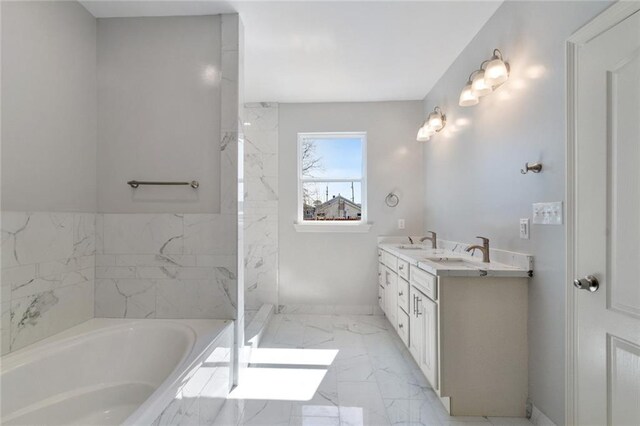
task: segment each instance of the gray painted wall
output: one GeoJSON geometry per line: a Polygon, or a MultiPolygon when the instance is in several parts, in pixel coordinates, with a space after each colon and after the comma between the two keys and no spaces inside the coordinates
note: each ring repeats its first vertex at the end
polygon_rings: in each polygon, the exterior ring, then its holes
{"type": "Polygon", "coordinates": [[[422,233],[423,183],[421,179],[423,167],[420,145],[415,142],[415,134],[423,114],[421,101],[402,102],[287,104],[279,104],[279,303],[286,305],[375,305],[377,301],[377,259],[375,250],[378,235],[404,235],[422,233]],[[367,131],[368,137],[368,193],[369,221],[374,223],[369,233],[297,233],[293,225],[297,218],[297,132],[367,131]],[[387,207],[383,201],[387,193],[395,189],[401,197],[400,204],[394,209],[387,207]],[[406,218],[406,230],[397,230],[398,218],[406,218]]]}
{"type": "Polygon", "coordinates": [[[97,136],[96,83],[96,20],[78,2],[6,2],[2,1],[2,210],[41,211],[67,211],[96,212],[96,152],[97,136]]]}
{"type": "Polygon", "coordinates": [[[564,200],[565,194],[565,46],[564,42],[569,35],[605,8],[606,2],[505,2],[462,53],[428,95],[424,103],[426,112],[439,104],[448,116],[447,130],[424,145],[425,185],[425,224],[446,239],[471,243],[477,234],[491,238],[492,247],[530,253],[535,256],[535,275],[529,286],[529,393],[533,403],[557,424],[564,424],[565,285],[565,227],[532,225],[531,240],[519,240],[519,218],[532,218],[532,202],[564,200]],[[500,48],[511,65],[510,80],[495,92],[482,99],[479,105],[465,108],[457,107],[458,96],[470,73],[491,55],[493,48],[500,48]],[[521,175],[519,170],[527,162],[542,161],[544,169],[541,174],[521,175]]]}
{"type": "Polygon", "coordinates": [[[98,208],[100,212],[121,212],[134,213],[145,212],[220,213],[220,121],[221,29],[219,16],[186,17],[136,18],[114,18],[98,19],[98,136],[98,208]],[[142,187],[134,191],[125,183],[130,179],[180,181],[196,179],[202,184],[197,191],[187,187],[142,187]]]}

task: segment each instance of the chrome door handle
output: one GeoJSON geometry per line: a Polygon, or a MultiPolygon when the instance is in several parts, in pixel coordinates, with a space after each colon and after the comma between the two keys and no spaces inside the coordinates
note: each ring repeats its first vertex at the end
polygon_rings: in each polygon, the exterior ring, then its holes
{"type": "Polygon", "coordinates": [[[422,299],[417,296],[416,295],[417,300],[416,307],[416,316],[418,316],[422,315],[422,311],[421,313],[418,308],[420,302],[422,302],[422,299]]]}
{"type": "Polygon", "coordinates": [[[587,275],[586,277],[579,279],[574,279],[574,285],[577,289],[584,290],[589,290],[590,292],[594,292],[598,290],[599,286],[599,281],[595,276],[591,275],[587,275]]]}

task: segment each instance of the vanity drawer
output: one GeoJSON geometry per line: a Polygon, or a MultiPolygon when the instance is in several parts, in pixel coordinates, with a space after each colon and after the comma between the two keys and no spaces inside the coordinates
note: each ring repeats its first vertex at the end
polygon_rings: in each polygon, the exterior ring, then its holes
{"type": "Polygon", "coordinates": [[[398,281],[398,305],[403,311],[408,313],[410,308],[409,305],[409,287],[410,287],[408,282],[401,278],[398,281]]]}
{"type": "Polygon", "coordinates": [[[397,261],[397,269],[398,275],[408,281],[409,279],[409,263],[404,260],[398,258],[397,261]]]}
{"type": "Polygon", "coordinates": [[[383,263],[390,269],[395,273],[397,273],[397,258],[393,255],[385,251],[383,251],[383,263]]]}
{"type": "Polygon", "coordinates": [[[420,269],[413,265],[411,265],[411,284],[415,286],[423,292],[427,296],[433,300],[437,300],[437,280],[435,276],[428,273],[420,269]]]}
{"type": "Polygon", "coordinates": [[[406,313],[399,309],[397,319],[398,323],[397,330],[399,336],[404,343],[408,348],[409,344],[409,317],[406,313]]]}

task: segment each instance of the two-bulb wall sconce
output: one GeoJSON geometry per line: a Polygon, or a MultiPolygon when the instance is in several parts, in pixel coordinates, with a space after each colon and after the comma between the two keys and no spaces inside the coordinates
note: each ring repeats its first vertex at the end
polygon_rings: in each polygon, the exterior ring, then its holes
{"type": "Polygon", "coordinates": [[[482,62],[479,69],[472,72],[469,77],[467,82],[462,91],[459,98],[459,105],[464,107],[478,104],[481,97],[487,95],[506,82],[509,76],[509,64],[504,61],[501,51],[498,49],[494,49],[492,58],[482,62]]]}
{"type": "Polygon", "coordinates": [[[417,135],[417,141],[427,141],[435,134],[441,131],[446,125],[446,116],[438,106],[436,106],[433,111],[427,117],[423,124],[420,128],[417,135]]]}

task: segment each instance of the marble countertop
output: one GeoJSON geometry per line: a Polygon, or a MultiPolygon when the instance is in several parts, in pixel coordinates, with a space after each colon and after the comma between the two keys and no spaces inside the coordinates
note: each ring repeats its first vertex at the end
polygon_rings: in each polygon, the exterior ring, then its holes
{"type": "Polygon", "coordinates": [[[413,245],[402,243],[379,243],[380,248],[433,275],[440,276],[475,277],[532,277],[532,270],[530,269],[498,262],[483,263],[478,257],[464,254],[458,251],[442,248],[433,249],[424,245],[418,244],[413,245]]]}

